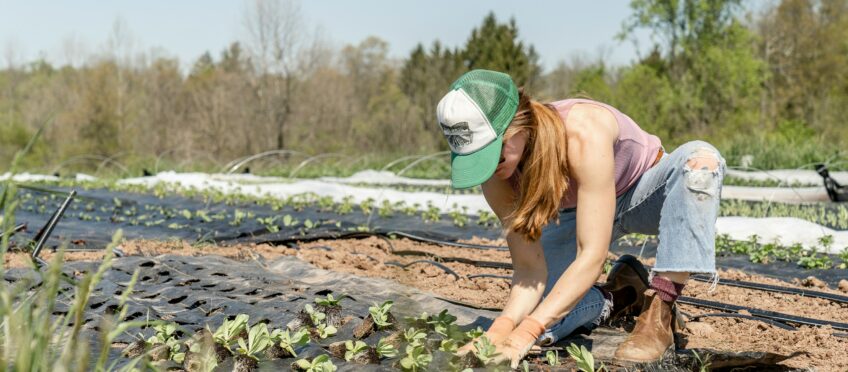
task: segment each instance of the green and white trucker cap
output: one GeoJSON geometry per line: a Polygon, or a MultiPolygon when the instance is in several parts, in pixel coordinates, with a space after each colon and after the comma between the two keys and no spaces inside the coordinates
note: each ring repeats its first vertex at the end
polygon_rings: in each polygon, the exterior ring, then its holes
{"type": "Polygon", "coordinates": [[[478,69],[465,73],[452,84],[449,92],[442,98],[437,107],[437,118],[452,151],[451,166],[452,187],[457,189],[468,188],[482,184],[491,177],[498,165],[501,153],[504,133],[515,115],[518,105],[518,89],[509,75],[494,71],[478,69]]]}

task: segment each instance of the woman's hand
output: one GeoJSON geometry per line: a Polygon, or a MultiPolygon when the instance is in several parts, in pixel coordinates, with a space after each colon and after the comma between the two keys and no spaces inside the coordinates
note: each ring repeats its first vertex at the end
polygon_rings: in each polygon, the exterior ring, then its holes
{"type": "Polygon", "coordinates": [[[512,331],[506,339],[501,343],[496,344],[496,352],[500,354],[493,361],[497,363],[508,361],[513,369],[518,367],[520,361],[526,356],[528,352],[534,345],[539,336],[544,332],[546,326],[531,316],[527,316],[517,328],[512,331]]]}
{"type": "MultiPolygon", "coordinates": [[[[500,316],[495,319],[490,327],[485,333],[486,336],[492,344],[497,345],[504,341],[515,328],[515,322],[510,318],[506,316],[500,316]]],[[[478,341],[479,338],[475,338],[462,347],[457,350],[457,354],[461,356],[469,352],[474,351],[474,343],[478,341]]]]}

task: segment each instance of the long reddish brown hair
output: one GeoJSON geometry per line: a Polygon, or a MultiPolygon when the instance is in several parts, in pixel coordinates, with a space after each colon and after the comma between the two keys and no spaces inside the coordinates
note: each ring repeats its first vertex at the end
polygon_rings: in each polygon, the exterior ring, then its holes
{"type": "Polygon", "coordinates": [[[517,168],[521,173],[514,211],[508,220],[508,229],[520,234],[530,241],[538,240],[544,226],[552,220],[558,222],[558,214],[560,203],[568,188],[567,144],[564,123],[554,108],[536,101],[520,88],[518,109],[504,136],[506,140],[519,133],[526,133],[527,141],[517,168]]]}

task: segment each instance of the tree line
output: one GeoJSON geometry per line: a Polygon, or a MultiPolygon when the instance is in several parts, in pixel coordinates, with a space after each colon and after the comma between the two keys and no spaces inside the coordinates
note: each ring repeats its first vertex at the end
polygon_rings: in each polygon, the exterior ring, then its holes
{"type": "Polygon", "coordinates": [[[717,144],[732,165],[743,163],[760,168],[795,167],[826,160],[838,168],[848,168],[846,153],[848,101],[848,0],[782,0],[750,12],[740,0],[631,0],[631,16],[624,23],[618,38],[626,43],[637,29],[650,30],[654,44],[637,61],[625,66],[609,65],[601,56],[563,61],[547,71],[541,69],[538,55],[531,43],[522,39],[514,20],[499,20],[490,13],[472,31],[464,45],[449,47],[436,40],[418,45],[402,60],[390,58],[388,44],[376,36],[335,50],[307,31],[296,2],[255,1],[244,16],[248,36],[219,52],[202,54],[187,71],[176,58],[122,52],[120,28],[116,27],[108,52],[86,57],[83,63],[57,65],[42,59],[21,64],[8,56],[0,75],[0,159],[5,164],[43,126],[41,136],[23,166],[48,170],[63,162],[75,169],[90,170],[110,160],[147,166],[154,160],[196,167],[217,167],[231,160],[264,151],[284,149],[308,153],[370,154],[386,160],[405,155],[431,153],[448,149],[434,122],[434,107],[452,81],[469,69],[484,68],[505,71],[541,101],[583,96],[610,103],[636,120],[643,128],[660,136],[668,149],[697,137],[717,144]]]}

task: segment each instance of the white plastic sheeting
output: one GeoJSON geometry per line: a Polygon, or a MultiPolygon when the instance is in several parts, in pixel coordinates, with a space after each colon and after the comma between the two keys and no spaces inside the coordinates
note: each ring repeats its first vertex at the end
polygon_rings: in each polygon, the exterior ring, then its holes
{"type": "MultiPolygon", "coordinates": [[[[789,169],[779,170],[757,171],[747,171],[728,169],[726,175],[730,177],[748,180],[763,181],[768,180],[782,182],[786,185],[798,184],[809,185],[819,185],[823,184],[823,180],[821,176],[813,170],[793,170],[789,169]]],[[[842,171],[830,172],[830,175],[841,184],[848,184],[848,172],[842,171]]]]}
{"type": "MultiPolygon", "coordinates": [[[[466,207],[469,214],[477,214],[478,210],[491,211],[482,195],[450,195],[428,192],[405,192],[384,188],[358,187],[321,180],[298,180],[288,183],[274,182],[274,178],[254,176],[164,172],[155,176],[123,180],[127,183],[152,185],[159,182],[163,182],[201,189],[215,189],[225,192],[240,192],[259,196],[264,195],[283,197],[309,192],[324,196],[332,196],[336,201],[350,195],[356,203],[371,198],[378,201],[387,200],[394,202],[404,201],[408,205],[418,204],[420,209],[426,209],[428,202],[444,211],[466,207]]],[[[820,225],[796,218],[778,218],[720,217],[717,222],[717,233],[728,234],[735,240],[744,240],[757,233],[765,243],[776,239],[785,244],[800,243],[808,248],[818,246],[818,239],[825,235],[832,235],[835,239],[830,253],[836,253],[848,245],[848,231],[836,231],[820,225]]]]}
{"type": "MultiPolygon", "coordinates": [[[[244,174],[217,174],[162,172],[154,176],[124,179],[120,183],[152,186],[159,183],[164,183],[203,190],[217,190],[223,192],[237,192],[257,196],[268,196],[282,198],[305,193],[312,193],[322,196],[330,196],[337,202],[349,196],[357,204],[369,198],[379,202],[387,200],[393,203],[402,201],[411,206],[417,205],[420,210],[427,210],[428,204],[438,207],[443,211],[460,210],[475,216],[480,211],[491,211],[482,195],[449,195],[431,192],[408,192],[378,187],[363,187],[349,185],[355,183],[403,184],[410,181],[428,181],[417,185],[443,186],[430,180],[417,180],[401,177],[390,177],[380,180],[387,172],[361,173],[345,178],[325,178],[313,180],[290,180],[278,177],[267,177],[244,174]]],[[[730,235],[733,240],[744,240],[755,233],[765,242],[779,239],[782,244],[800,243],[807,247],[817,246],[819,237],[830,234],[835,238],[831,253],[835,253],[848,246],[848,231],[838,231],[810,222],[795,218],[778,218],[720,217],[717,222],[717,233],[730,235]]],[[[764,188],[724,186],[722,197],[755,200],[794,201],[818,201],[827,200],[823,188],[764,188]]],[[[22,173],[15,175],[14,180],[20,182],[57,181],[57,177],[44,175],[22,173]]],[[[78,180],[93,180],[93,176],[79,175],[78,180]]],[[[0,175],[0,180],[9,179],[9,173],[0,175]]]]}

